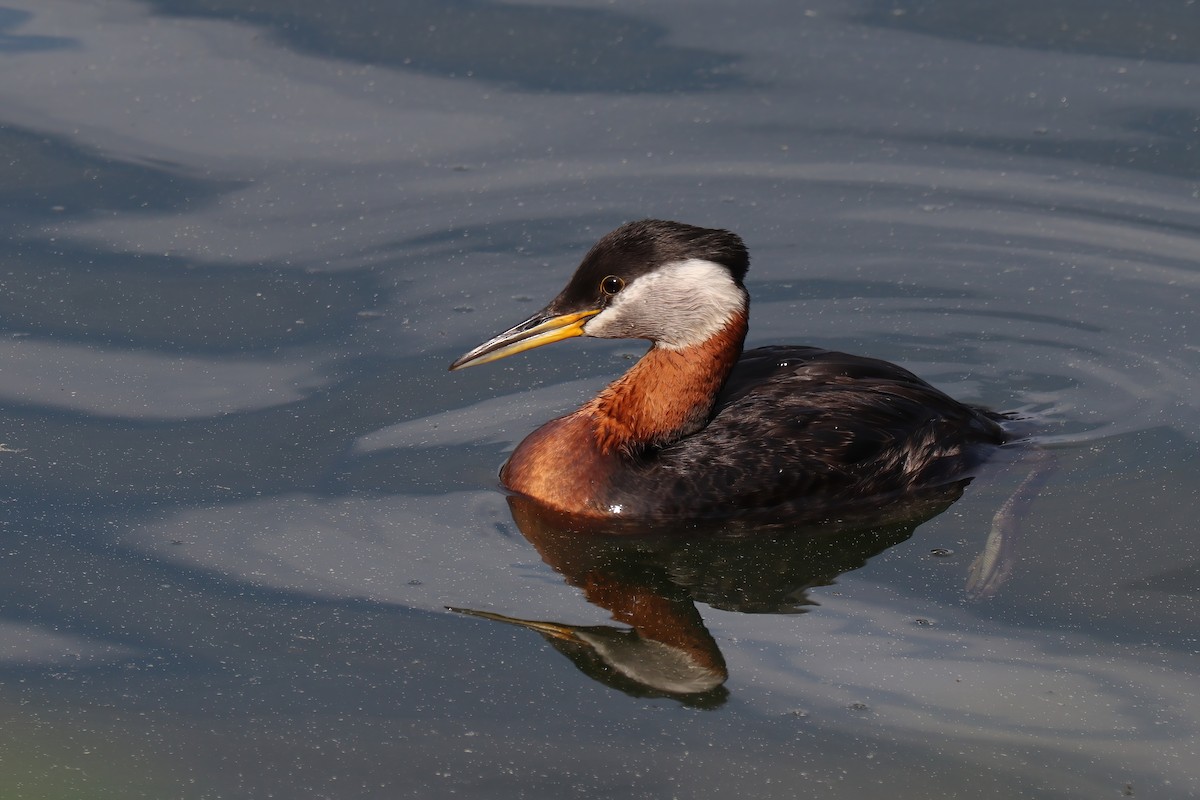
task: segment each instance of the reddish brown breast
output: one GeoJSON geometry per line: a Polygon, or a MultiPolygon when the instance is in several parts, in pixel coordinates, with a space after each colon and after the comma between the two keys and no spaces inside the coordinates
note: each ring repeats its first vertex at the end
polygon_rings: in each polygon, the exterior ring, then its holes
{"type": "Polygon", "coordinates": [[[620,516],[621,510],[612,508],[610,477],[617,471],[634,469],[645,448],[665,445],[701,430],[707,422],[713,402],[738,358],[746,332],[746,315],[738,314],[716,335],[696,346],[680,350],[653,347],[631,369],[576,412],[547,423],[523,440],[500,473],[504,486],[558,511],[595,517],[620,516]]]}
{"type": "Polygon", "coordinates": [[[500,479],[508,489],[531,498],[551,508],[568,513],[597,517],[610,515],[603,502],[610,473],[619,466],[617,454],[603,454],[598,446],[594,419],[586,408],[544,424],[521,442],[501,471],[500,479]]]}

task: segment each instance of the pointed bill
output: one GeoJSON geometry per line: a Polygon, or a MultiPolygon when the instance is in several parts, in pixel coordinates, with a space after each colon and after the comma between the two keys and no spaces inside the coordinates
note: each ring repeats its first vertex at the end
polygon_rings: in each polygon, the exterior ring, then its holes
{"type": "Polygon", "coordinates": [[[521,352],[565,339],[584,335],[583,327],[587,320],[598,313],[600,309],[590,309],[584,311],[556,314],[543,310],[524,321],[474,348],[450,365],[451,371],[494,361],[521,352]]]}
{"type": "Polygon", "coordinates": [[[446,606],[448,610],[457,613],[523,627],[553,638],[570,641],[577,638],[572,626],[554,622],[531,620],[508,616],[492,612],[482,611],[458,607],[446,606]]]}

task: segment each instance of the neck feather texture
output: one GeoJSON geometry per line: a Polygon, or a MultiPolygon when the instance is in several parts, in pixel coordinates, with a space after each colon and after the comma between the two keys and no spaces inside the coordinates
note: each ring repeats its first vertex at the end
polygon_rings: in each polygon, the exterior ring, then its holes
{"type": "Polygon", "coordinates": [[[734,315],[724,327],[702,343],[678,350],[654,347],[623,376],[611,384],[580,410],[594,419],[597,443],[603,453],[623,452],[632,453],[646,446],[662,446],[695,432],[705,425],[716,397],[740,355],[747,330],[747,314],[741,312],[734,315]]]}

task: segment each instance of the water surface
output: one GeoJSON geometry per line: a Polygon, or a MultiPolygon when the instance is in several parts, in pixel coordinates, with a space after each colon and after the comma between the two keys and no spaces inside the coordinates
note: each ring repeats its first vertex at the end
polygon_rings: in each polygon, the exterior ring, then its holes
{"type": "Polygon", "coordinates": [[[703,797],[1194,796],[1198,794],[1200,563],[1195,556],[1200,345],[1194,326],[1200,245],[1200,17],[1189,3],[939,3],[561,4],[261,2],[17,0],[0,10],[0,375],[3,568],[0,572],[0,783],[6,797],[703,797]],[[620,222],[652,215],[736,230],[751,246],[751,345],[796,341],[896,360],[963,400],[1025,414],[1058,466],[1024,514],[1017,564],[994,597],[969,599],[968,569],[1027,466],[1007,454],[938,514],[851,530],[598,544],[526,518],[497,490],[496,472],[510,448],[540,421],[576,406],[642,352],[638,343],[577,341],[452,375],[448,362],[552,298],[591,242],[620,222]],[[648,654],[675,665],[702,663],[693,692],[676,692],[643,669],[648,654]],[[659,608],[671,634],[629,634],[637,602],[659,608]]]}

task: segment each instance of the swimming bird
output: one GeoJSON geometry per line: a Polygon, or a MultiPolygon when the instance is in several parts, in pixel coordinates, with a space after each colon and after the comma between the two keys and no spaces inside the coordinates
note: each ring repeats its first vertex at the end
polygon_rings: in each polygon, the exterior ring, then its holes
{"type": "Polygon", "coordinates": [[[739,235],[660,219],[623,224],[593,245],[564,289],[543,310],[464,354],[450,370],[486,363],[574,336],[647,339],[651,348],[628,371],[576,411],[544,424],[521,442],[499,473],[504,487],[559,512],[597,519],[670,520],[811,516],[962,481],[1006,436],[999,414],[956,401],[907,370],[885,361],[807,346],[769,346],[742,352],[748,328],[749,297],[744,282],[749,265],[749,254],[739,235]]]}

